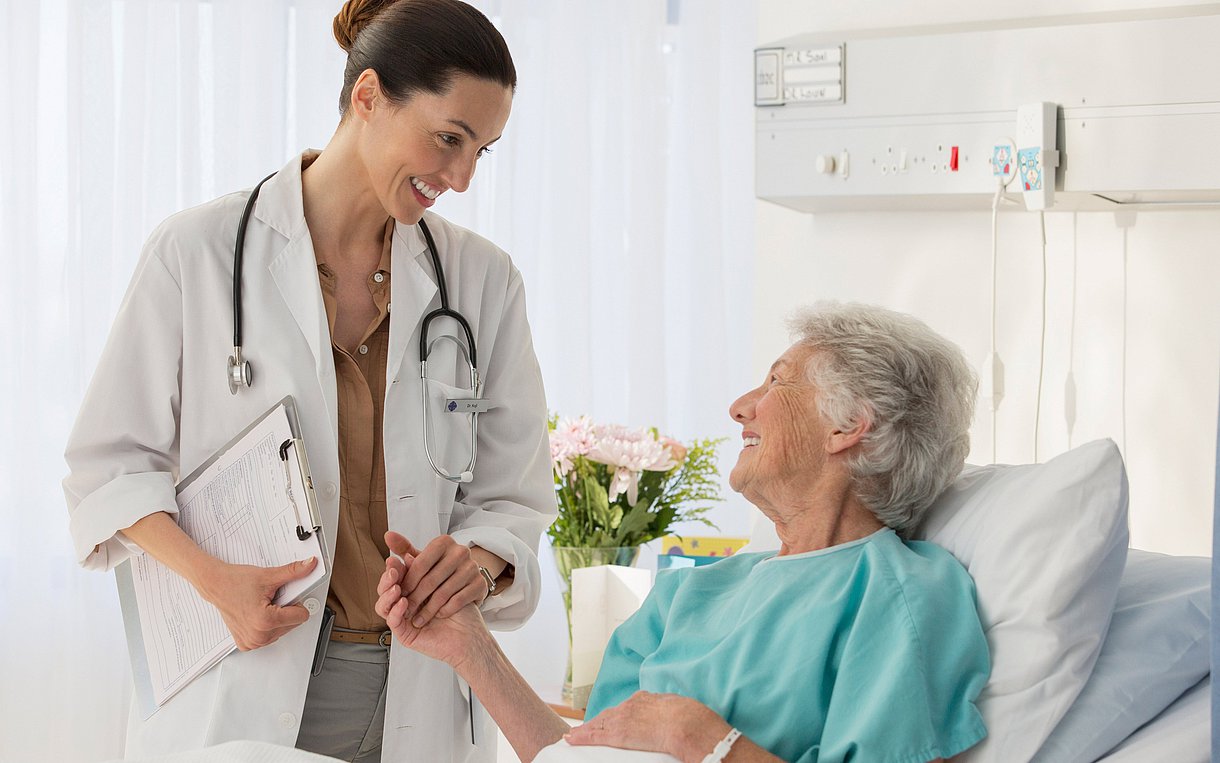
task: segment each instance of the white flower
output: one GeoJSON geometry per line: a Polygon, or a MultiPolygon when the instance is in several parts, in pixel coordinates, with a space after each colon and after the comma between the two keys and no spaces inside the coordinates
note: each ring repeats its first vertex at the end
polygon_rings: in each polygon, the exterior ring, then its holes
{"type": "Polygon", "coordinates": [[[629,505],[634,506],[638,499],[638,483],[643,470],[667,471],[677,465],[673,453],[647,429],[631,429],[615,425],[596,426],[593,431],[594,441],[588,455],[588,459],[614,467],[615,471],[608,492],[608,498],[612,502],[621,494],[626,493],[629,505]]]}

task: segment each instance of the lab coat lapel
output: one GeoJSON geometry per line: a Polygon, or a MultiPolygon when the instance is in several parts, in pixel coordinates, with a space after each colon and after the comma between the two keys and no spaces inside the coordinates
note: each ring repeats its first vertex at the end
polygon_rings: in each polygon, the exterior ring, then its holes
{"type": "Polygon", "coordinates": [[[319,379],[325,374],[326,360],[330,354],[330,335],[318,279],[317,264],[308,232],[306,228],[285,246],[270,262],[269,270],[288,308],[309,346],[319,379]]]}
{"type": "Polygon", "coordinates": [[[301,157],[295,157],[264,185],[256,206],[255,217],[287,239],[287,243],[277,252],[272,248],[268,250],[267,268],[289,311],[307,343],[313,358],[315,374],[321,386],[328,411],[332,432],[337,431],[337,405],[335,384],[322,381],[333,377],[330,331],[318,279],[317,264],[310,234],[304,217],[301,187],[301,157]]]}
{"type": "MultiPolygon", "coordinates": [[[[418,364],[418,331],[424,315],[432,308],[431,302],[438,293],[424,239],[417,225],[397,223],[391,250],[391,326],[387,365],[387,381],[393,381],[403,372],[402,365],[409,358],[413,364],[418,364]]],[[[418,373],[418,368],[412,367],[407,372],[418,373]]]]}

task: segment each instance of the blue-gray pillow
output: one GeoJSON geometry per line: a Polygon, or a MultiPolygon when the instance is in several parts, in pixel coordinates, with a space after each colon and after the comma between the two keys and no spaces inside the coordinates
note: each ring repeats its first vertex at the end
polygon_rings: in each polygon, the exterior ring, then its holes
{"type": "Polygon", "coordinates": [[[1093,761],[1107,753],[1210,672],[1210,558],[1180,557],[1130,550],[1119,588],[1114,615],[1094,669],[1084,688],[1033,760],[1043,763],[1093,761]]]}

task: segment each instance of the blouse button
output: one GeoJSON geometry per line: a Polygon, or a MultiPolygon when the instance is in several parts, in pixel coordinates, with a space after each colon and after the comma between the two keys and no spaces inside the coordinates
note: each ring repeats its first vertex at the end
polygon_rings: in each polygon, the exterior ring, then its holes
{"type": "Polygon", "coordinates": [[[358,352],[363,355],[368,353],[369,349],[367,345],[361,344],[358,349],[358,352]]]}
{"type": "Polygon", "coordinates": [[[385,281],[385,277],[384,272],[378,271],[373,274],[373,280],[377,283],[381,283],[385,281]]]}

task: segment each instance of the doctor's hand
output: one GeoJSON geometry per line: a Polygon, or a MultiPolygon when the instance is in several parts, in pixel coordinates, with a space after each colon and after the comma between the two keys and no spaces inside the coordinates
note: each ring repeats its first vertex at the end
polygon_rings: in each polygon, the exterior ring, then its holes
{"type": "Polygon", "coordinates": [[[403,577],[398,582],[407,600],[404,616],[416,628],[425,627],[434,617],[446,618],[451,617],[468,604],[481,604],[488,594],[488,586],[469,548],[456,542],[451,536],[443,535],[433,539],[422,551],[417,549],[401,534],[391,531],[384,536],[391,551],[403,557],[410,556],[412,560],[403,577]]]}
{"type": "Polygon", "coordinates": [[[303,605],[282,606],[274,605],[273,600],[279,588],[291,581],[304,577],[312,572],[317,563],[315,558],[278,567],[268,568],[219,562],[211,566],[200,582],[199,590],[201,595],[218,609],[239,650],[246,651],[269,645],[308,619],[309,613],[303,605]]]}

